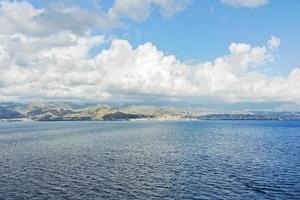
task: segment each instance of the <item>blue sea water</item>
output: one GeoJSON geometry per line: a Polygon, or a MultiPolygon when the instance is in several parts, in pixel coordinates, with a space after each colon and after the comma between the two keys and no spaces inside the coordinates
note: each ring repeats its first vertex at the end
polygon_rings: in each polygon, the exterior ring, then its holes
{"type": "Polygon", "coordinates": [[[81,199],[85,200],[94,199],[285,199],[300,199],[300,122],[286,121],[192,121],[188,122],[62,122],[0,123],[0,199],[35,199],[39,200],[48,199],[81,199]]]}

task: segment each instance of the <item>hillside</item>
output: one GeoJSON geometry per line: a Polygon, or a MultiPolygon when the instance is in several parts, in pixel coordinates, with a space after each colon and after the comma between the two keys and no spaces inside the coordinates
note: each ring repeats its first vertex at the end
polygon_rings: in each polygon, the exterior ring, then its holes
{"type": "Polygon", "coordinates": [[[5,119],[20,118],[24,116],[20,113],[12,110],[10,110],[4,107],[0,106],[0,119],[5,119]]]}
{"type": "Polygon", "coordinates": [[[86,106],[82,105],[78,106],[76,104],[64,103],[39,103],[17,104],[6,104],[0,105],[0,119],[17,119],[22,118],[37,121],[88,121],[113,121],[142,119],[153,120],[300,120],[300,112],[258,112],[224,113],[216,113],[204,111],[200,109],[187,109],[172,107],[139,106],[116,107],[112,107],[105,105],[90,105],[86,106]]]}

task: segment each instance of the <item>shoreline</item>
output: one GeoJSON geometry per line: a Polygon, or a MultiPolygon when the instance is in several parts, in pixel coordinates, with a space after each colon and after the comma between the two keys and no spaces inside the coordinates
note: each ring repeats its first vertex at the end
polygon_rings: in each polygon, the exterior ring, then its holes
{"type": "Polygon", "coordinates": [[[21,122],[31,123],[34,122],[183,122],[202,121],[300,121],[300,119],[139,119],[119,120],[42,120],[22,119],[0,119],[0,123],[4,123],[21,122]]]}

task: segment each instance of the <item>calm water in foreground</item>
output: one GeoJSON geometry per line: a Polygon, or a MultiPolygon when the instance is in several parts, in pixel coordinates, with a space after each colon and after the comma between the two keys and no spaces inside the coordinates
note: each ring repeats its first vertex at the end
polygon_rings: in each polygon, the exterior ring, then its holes
{"type": "Polygon", "coordinates": [[[81,199],[85,200],[92,199],[286,199],[300,199],[300,122],[266,121],[205,121],[201,122],[58,122],[0,123],[0,199],[81,199]]]}

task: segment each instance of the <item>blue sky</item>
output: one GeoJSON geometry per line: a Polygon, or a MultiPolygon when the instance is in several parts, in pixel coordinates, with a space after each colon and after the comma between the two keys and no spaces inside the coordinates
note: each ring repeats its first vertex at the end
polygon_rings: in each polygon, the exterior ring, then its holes
{"type": "Polygon", "coordinates": [[[0,100],[23,99],[23,100],[50,99],[93,101],[111,101],[115,99],[126,102],[148,102],[151,98],[183,102],[204,102],[211,98],[217,102],[251,104],[280,102],[285,105],[296,104],[300,98],[300,92],[297,83],[300,78],[300,62],[299,58],[300,46],[300,1],[296,0],[143,0],[89,0],[85,1],[75,0],[54,1],[46,0],[25,0],[15,1],[3,0],[0,7],[1,27],[5,27],[0,33],[0,51],[2,46],[2,55],[8,55],[3,62],[2,83],[0,100]],[[21,81],[26,82],[28,93],[19,94],[21,81]],[[30,94],[30,88],[36,88],[37,94],[30,94]],[[93,95],[88,95],[89,90],[99,91],[93,95]],[[36,73],[36,77],[25,76],[25,74],[36,73]],[[85,62],[86,69],[78,65],[85,62]],[[9,81],[13,76],[17,82],[9,81]],[[66,81],[61,77],[71,77],[66,81]],[[56,61],[47,61],[50,57],[56,61]],[[79,77],[85,77],[80,83],[79,77]],[[44,77],[40,74],[51,74],[44,77]],[[164,80],[160,85],[155,83],[164,80]],[[81,96],[89,96],[82,100],[81,96]],[[70,65],[74,68],[68,71],[70,65]],[[19,49],[18,53],[12,49],[19,49]],[[116,82],[110,80],[118,80],[120,84],[116,82]]]}

